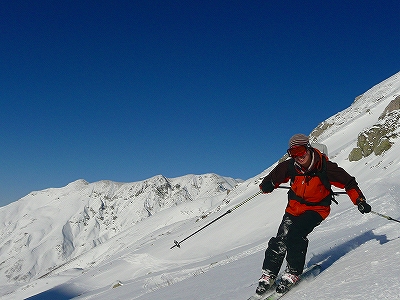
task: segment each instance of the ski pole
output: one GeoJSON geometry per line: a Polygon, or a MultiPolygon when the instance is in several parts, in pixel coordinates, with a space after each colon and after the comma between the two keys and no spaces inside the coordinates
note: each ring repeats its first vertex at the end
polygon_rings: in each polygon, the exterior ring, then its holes
{"type": "Polygon", "coordinates": [[[180,244],[191,237],[210,225],[223,217],[228,214],[235,210],[249,201],[257,196],[262,193],[261,189],[260,191],[253,195],[248,198],[227,211],[223,214],[205,225],[199,229],[182,240],[178,242],[179,241],[174,240],[174,245],[169,249],[173,249],[175,247],[176,247],[180,248],[180,244]]]}
{"type": "Polygon", "coordinates": [[[371,210],[371,214],[372,213],[376,215],[380,216],[389,220],[396,221],[394,222],[399,222],[400,224],[400,220],[397,220],[390,217],[377,212],[371,210]]]}
{"type": "MultiPolygon", "coordinates": [[[[336,196],[340,194],[347,194],[346,192],[340,191],[335,191],[332,193],[336,196]]],[[[284,186],[278,186],[278,188],[286,189],[290,189],[292,187],[284,186]]]]}

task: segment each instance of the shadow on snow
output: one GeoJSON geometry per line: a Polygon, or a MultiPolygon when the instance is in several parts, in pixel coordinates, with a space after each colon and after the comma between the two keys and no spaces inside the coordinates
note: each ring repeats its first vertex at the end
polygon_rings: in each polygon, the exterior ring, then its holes
{"type": "Polygon", "coordinates": [[[375,235],[372,231],[368,231],[342,244],[338,245],[323,253],[313,256],[308,263],[307,266],[310,266],[314,264],[321,264],[321,272],[330,267],[333,263],[341,258],[351,251],[355,249],[365,243],[371,240],[377,240],[381,245],[386,243],[391,240],[388,240],[386,235],[375,235]]]}
{"type": "Polygon", "coordinates": [[[25,299],[30,300],[66,300],[71,299],[80,295],[81,293],[77,292],[79,291],[74,291],[70,288],[60,285],[62,286],[57,286],[53,288],[25,299]]]}

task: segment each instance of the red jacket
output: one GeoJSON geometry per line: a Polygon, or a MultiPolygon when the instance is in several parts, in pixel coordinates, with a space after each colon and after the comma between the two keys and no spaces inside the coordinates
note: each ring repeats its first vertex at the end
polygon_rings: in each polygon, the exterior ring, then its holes
{"type": "MultiPolygon", "coordinates": [[[[305,173],[300,166],[295,163],[293,159],[286,160],[278,164],[262,181],[271,181],[275,188],[281,184],[289,181],[292,177],[293,163],[295,166],[295,172],[297,173],[291,185],[294,194],[308,202],[317,203],[329,195],[330,191],[326,188],[318,176],[313,176],[307,175],[315,171],[321,171],[322,167],[322,153],[316,149],[312,149],[311,153],[314,158],[312,167],[305,173]]],[[[365,198],[359,188],[355,178],[350,175],[342,168],[335,163],[328,160],[326,156],[326,174],[331,185],[346,190],[346,192],[356,206],[356,200],[360,197],[365,198]]],[[[295,216],[299,216],[306,211],[313,210],[317,212],[325,219],[330,214],[330,206],[322,205],[308,205],[300,202],[289,194],[288,204],[285,211],[295,216]]]]}

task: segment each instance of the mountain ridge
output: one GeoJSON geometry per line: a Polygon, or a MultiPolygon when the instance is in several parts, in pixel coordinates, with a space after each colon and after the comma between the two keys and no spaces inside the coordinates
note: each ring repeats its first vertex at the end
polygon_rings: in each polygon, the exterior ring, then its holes
{"type": "MultiPolygon", "coordinates": [[[[160,175],[142,181],[130,183],[119,183],[107,180],[90,183],[82,179],[70,183],[64,187],[32,192],[18,201],[0,209],[0,217],[5,225],[0,228],[1,245],[0,250],[0,257],[7,253],[15,253],[8,261],[8,266],[13,261],[7,270],[7,259],[0,266],[0,270],[8,280],[23,281],[39,276],[77,256],[93,248],[114,236],[119,232],[149,217],[158,212],[180,203],[196,201],[200,199],[214,197],[222,200],[240,181],[210,173],[201,175],[186,175],[181,177],[169,179],[160,175]],[[39,249],[45,259],[39,263],[29,264],[25,267],[27,261],[33,261],[32,249],[39,249]],[[30,233],[28,227],[44,229],[39,232],[30,233]],[[52,261],[57,261],[57,266],[47,264],[52,261]]],[[[200,206],[197,215],[207,209],[208,205],[200,206]]]]}

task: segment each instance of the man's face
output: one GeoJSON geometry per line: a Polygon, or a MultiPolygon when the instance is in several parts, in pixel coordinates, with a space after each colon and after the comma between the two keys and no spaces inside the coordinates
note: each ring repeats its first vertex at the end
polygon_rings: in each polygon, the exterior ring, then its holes
{"type": "Polygon", "coordinates": [[[294,160],[303,167],[308,168],[310,166],[311,160],[310,150],[307,149],[306,153],[302,156],[298,156],[294,157],[294,160]]]}

